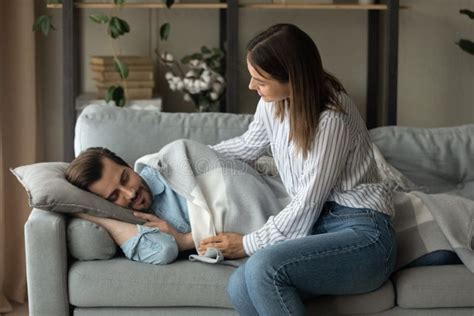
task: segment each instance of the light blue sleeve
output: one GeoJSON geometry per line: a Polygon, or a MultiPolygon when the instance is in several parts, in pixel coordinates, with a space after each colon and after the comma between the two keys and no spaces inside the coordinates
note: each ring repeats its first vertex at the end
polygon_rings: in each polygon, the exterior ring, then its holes
{"type": "Polygon", "coordinates": [[[140,262],[159,265],[167,264],[172,262],[178,257],[178,246],[173,236],[162,232],[157,228],[137,225],[137,229],[138,233],[120,246],[125,255],[128,259],[140,262]]]}

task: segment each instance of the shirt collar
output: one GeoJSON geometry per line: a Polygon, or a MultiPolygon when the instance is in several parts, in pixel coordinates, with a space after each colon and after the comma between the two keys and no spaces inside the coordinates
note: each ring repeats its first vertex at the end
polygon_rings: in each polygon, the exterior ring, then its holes
{"type": "Polygon", "coordinates": [[[165,187],[164,183],[160,180],[160,176],[158,171],[146,165],[139,174],[144,181],[145,181],[149,188],[153,197],[160,194],[164,192],[165,188],[165,187]]]}

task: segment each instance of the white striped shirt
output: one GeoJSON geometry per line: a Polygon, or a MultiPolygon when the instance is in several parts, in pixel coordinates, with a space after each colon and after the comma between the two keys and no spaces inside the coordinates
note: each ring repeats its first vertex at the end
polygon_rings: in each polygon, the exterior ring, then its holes
{"type": "Polygon", "coordinates": [[[341,205],[356,208],[369,208],[393,216],[393,204],[391,192],[381,183],[373,154],[371,141],[364,121],[350,98],[342,93],[338,99],[345,113],[329,110],[324,111],[320,116],[319,125],[313,148],[305,159],[297,152],[294,143],[289,141],[289,122],[287,114],[282,122],[273,115],[273,103],[260,100],[253,120],[248,129],[243,135],[220,143],[210,147],[226,156],[252,163],[261,156],[270,147],[277,167],[285,187],[291,199],[288,205],[275,216],[271,216],[263,227],[243,237],[244,250],[250,256],[259,249],[285,240],[308,236],[318,218],[326,201],[333,201],[341,205]]]}

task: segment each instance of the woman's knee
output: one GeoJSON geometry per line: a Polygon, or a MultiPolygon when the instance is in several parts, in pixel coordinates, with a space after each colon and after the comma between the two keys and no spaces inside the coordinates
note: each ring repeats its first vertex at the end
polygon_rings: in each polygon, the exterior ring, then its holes
{"type": "Polygon", "coordinates": [[[248,286],[253,288],[257,287],[261,287],[270,284],[278,283],[284,270],[280,268],[283,264],[281,261],[282,257],[278,255],[278,251],[274,251],[268,248],[259,251],[250,257],[246,263],[245,278],[248,286]]]}

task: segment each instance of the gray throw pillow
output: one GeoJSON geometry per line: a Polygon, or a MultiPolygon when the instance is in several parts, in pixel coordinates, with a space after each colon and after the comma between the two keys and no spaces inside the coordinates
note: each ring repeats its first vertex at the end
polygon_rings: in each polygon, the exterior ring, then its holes
{"type": "Polygon", "coordinates": [[[65,177],[65,171],[68,165],[67,163],[59,162],[51,162],[47,163],[40,163],[18,167],[9,170],[15,175],[27,192],[29,205],[34,208],[50,211],[70,214],[77,213],[86,213],[94,216],[111,218],[134,224],[142,224],[144,221],[135,217],[131,210],[120,207],[94,194],[78,188],[67,181],[65,177]]]}
{"type": "Polygon", "coordinates": [[[73,257],[79,260],[104,260],[112,258],[115,254],[117,250],[116,244],[106,230],[98,224],[85,220],[77,218],[72,218],[67,227],[67,240],[69,252],[73,257]]]}

